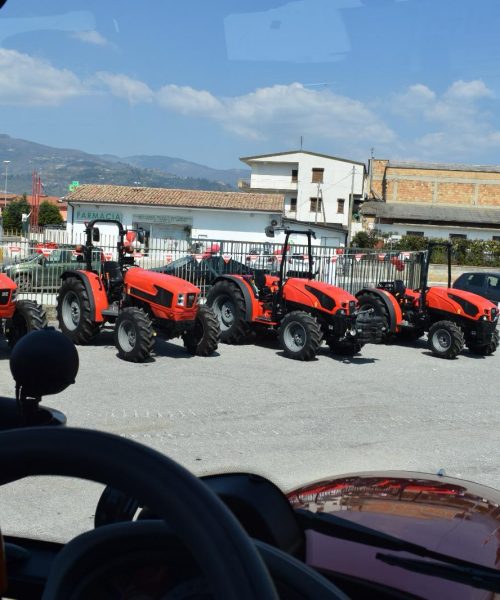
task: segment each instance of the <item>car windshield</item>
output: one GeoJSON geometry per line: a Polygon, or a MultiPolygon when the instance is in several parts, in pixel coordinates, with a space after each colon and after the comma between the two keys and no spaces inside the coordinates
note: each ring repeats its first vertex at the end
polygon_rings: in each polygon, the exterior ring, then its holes
{"type": "MultiPolygon", "coordinates": [[[[309,483],[357,473],[390,471],[447,475],[500,489],[500,454],[498,447],[500,370],[497,327],[500,304],[500,36],[500,2],[493,0],[182,0],[105,0],[7,0],[0,11],[0,267],[17,285],[17,299],[43,306],[48,323],[77,343],[81,368],[74,385],[42,401],[67,415],[68,425],[112,432],[162,451],[197,475],[244,470],[266,476],[286,492],[309,483]],[[202,338],[212,325],[219,330],[208,345],[192,342],[193,330],[202,338]],[[144,331],[147,339],[135,355],[135,344],[144,331]],[[199,324],[203,306],[210,310],[209,320],[199,324]],[[117,328],[128,315],[135,327],[117,328]]],[[[102,485],[42,477],[0,487],[0,526],[8,533],[63,541],[91,527],[102,485]]],[[[431,542],[415,523],[456,540],[445,552],[461,545],[443,522],[469,518],[449,508],[447,497],[418,494],[419,502],[405,498],[401,516],[390,519],[396,500],[373,492],[368,501],[358,485],[359,502],[335,489],[324,503],[301,498],[300,508],[339,515],[423,546],[431,542]]],[[[12,397],[16,389],[9,368],[13,319],[0,306],[0,396],[12,397]]],[[[487,525],[483,538],[498,550],[500,543],[487,525]]],[[[492,552],[481,554],[482,565],[497,568],[492,552]]],[[[381,574],[399,570],[384,563],[381,574]]]]}

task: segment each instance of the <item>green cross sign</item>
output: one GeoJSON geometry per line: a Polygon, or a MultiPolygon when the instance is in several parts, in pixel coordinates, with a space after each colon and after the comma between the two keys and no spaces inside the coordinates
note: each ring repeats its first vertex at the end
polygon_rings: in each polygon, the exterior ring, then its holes
{"type": "Polygon", "coordinates": [[[68,188],[70,192],[72,192],[78,187],[80,186],[79,181],[72,181],[68,188]]]}

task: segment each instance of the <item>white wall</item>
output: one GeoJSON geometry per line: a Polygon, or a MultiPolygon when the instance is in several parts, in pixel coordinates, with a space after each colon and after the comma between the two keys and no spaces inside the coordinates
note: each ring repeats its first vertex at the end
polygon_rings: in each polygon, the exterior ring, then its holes
{"type": "Polygon", "coordinates": [[[352,183],[352,171],[354,166],[354,194],[362,195],[364,182],[364,169],[362,165],[304,153],[299,152],[291,154],[272,156],[248,161],[252,169],[251,184],[251,189],[273,189],[286,191],[285,200],[285,211],[288,216],[292,216],[298,220],[337,223],[347,226],[348,220],[348,206],[352,183]],[[318,197],[318,191],[323,200],[323,210],[317,213],[310,210],[310,197],[318,197]],[[323,183],[318,184],[312,182],[312,168],[324,168],[323,183]],[[297,213],[290,213],[290,197],[297,197],[297,213]],[[340,197],[345,200],[343,215],[337,212],[337,201],[340,197]],[[293,168],[298,168],[298,183],[292,183],[291,177],[293,168]]]}
{"type": "Polygon", "coordinates": [[[450,234],[463,234],[467,235],[467,239],[476,240],[487,240],[491,241],[493,236],[500,236],[500,229],[481,229],[470,227],[461,227],[455,226],[445,227],[433,226],[425,224],[419,225],[407,224],[377,224],[373,226],[382,232],[392,232],[396,235],[406,235],[408,231],[423,232],[425,237],[434,238],[448,238],[450,234]]]}
{"type": "MultiPolygon", "coordinates": [[[[85,226],[83,220],[89,220],[94,216],[102,216],[106,218],[115,218],[121,221],[126,228],[131,228],[139,215],[141,216],[140,223],[156,221],[158,231],[167,230],[169,221],[176,232],[182,232],[184,227],[190,227],[192,238],[203,237],[210,239],[250,241],[267,241],[264,230],[274,219],[281,225],[281,213],[270,213],[238,211],[227,211],[211,209],[178,209],[167,207],[154,207],[119,205],[91,205],[86,203],[81,205],[75,204],[75,221],[72,227],[72,206],[68,207],[67,230],[76,233],[83,233],[85,226]]],[[[102,234],[109,235],[116,233],[116,226],[103,224],[98,226],[102,234]]]]}

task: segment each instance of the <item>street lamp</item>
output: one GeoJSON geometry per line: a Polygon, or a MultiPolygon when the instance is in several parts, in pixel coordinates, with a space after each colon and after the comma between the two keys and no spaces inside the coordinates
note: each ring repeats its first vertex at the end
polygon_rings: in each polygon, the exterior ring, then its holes
{"type": "Polygon", "coordinates": [[[3,163],[5,166],[5,180],[4,199],[4,207],[6,207],[7,203],[7,193],[8,173],[8,164],[12,161],[8,160],[4,160],[3,163]]]}

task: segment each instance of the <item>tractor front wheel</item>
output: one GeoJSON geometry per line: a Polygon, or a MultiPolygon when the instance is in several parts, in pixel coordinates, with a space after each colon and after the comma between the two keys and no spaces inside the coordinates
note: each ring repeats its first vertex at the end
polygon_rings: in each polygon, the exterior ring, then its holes
{"type": "Polygon", "coordinates": [[[120,358],[132,362],[143,362],[149,358],[154,344],[154,332],[152,323],[149,317],[142,309],[135,307],[127,307],[120,312],[115,322],[114,335],[114,341],[119,353],[120,358]]]}
{"type": "Polygon", "coordinates": [[[194,327],[185,333],[182,337],[185,347],[190,354],[201,356],[208,356],[214,353],[217,348],[220,335],[220,331],[219,322],[213,310],[209,307],[204,305],[199,308],[194,327]]]}
{"type": "Polygon", "coordinates": [[[329,345],[330,351],[334,354],[345,356],[353,356],[359,353],[364,344],[356,341],[341,340],[330,340],[329,345]]]}
{"type": "Polygon", "coordinates": [[[248,335],[249,331],[249,326],[245,318],[246,312],[245,300],[241,291],[236,285],[228,281],[218,281],[211,289],[207,297],[207,305],[212,308],[219,323],[220,327],[220,341],[224,343],[233,344],[238,344],[244,342],[248,335]]]}
{"type": "Polygon", "coordinates": [[[68,277],[63,283],[59,291],[57,299],[57,316],[60,330],[70,339],[76,344],[87,344],[92,338],[96,336],[100,328],[99,324],[93,321],[91,312],[90,301],[87,291],[82,281],[76,277],[68,277]]]}
{"type": "Polygon", "coordinates": [[[322,340],[322,333],[321,328],[316,319],[308,313],[301,311],[293,311],[286,315],[283,319],[280,326],[278,334],[281,347],[287,357],[294,359],[303,361],[313,359],[316,355],[322,340]]]}
{"type": "Polygon", "coordinates": [[[430,328],[428,334],[428,346],[432,353],[437,356],[448,359],[454,359],[462,350],[465,344],[464,334],[461,328],[455,322],[444,320],[434,323],[430,328]]]}
{"type": "Polygon", "coordinates": [[[469,351],[473,354],[484,356],[488,356],[492,354],[497,350],[499,343],[499,334],[498,330],[495,330],[492,335],[490,342],[486,344],[480,345],[469,343],[468,346],[469,351]]]}
{"type": "Polygon", "coordinates": [[[20,338],[32,331],[42,329],[47,326],[47,319],[45,311],[42,306],[31,300],[20,300],[15,303],[15,311],[12,317],[6,321],[5,328],[5,333],[9,347],[13,348],[20,338]]]}

